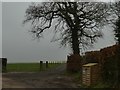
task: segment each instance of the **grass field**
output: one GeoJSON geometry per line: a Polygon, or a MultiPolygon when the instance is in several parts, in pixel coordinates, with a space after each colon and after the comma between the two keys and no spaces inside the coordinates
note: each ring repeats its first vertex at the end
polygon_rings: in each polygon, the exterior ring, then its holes
{"type": "Polygon", "coordinates": [[[61,64],[63,63],[50,63],[48,64],[48,68],[46,68],[46,64],[44,62],[41,69],[40,67],[40,63],[8,63],[7,66],[7,72],[37,72],[45,70],[56,67],[61,64]]]}

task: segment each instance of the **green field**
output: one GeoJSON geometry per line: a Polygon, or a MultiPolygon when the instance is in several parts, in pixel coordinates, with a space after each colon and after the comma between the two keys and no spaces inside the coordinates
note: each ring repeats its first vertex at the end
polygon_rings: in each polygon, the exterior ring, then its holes
{"type": "Polygon", "coordinates": [[[48,68],[46,68],[46,64],[44,62],[41,69],[40,67],[40,63],[8,63],[7,66],[7,72],[37,72],[41,71],[46,70],[57,67],[58,66],[61,64],[63,63],[50,63],[48,64],[48,68]]]}

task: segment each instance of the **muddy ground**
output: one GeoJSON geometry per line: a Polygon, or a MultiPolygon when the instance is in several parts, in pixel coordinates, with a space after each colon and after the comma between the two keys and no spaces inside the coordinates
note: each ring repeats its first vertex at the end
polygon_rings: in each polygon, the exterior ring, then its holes
{"type": "Polygon", "coordinates": [[[5,88],[76,88],[79,86],[74,82],[72,77],[68,76],[65,75],[66,65],[64,64],[65,65],[61,65],[53,69],[47,70],[48,71],[34,72],[24,72],[16,73],[18,72],[7,73],[3,73],[2,76],[2,87],[5,88]]]}

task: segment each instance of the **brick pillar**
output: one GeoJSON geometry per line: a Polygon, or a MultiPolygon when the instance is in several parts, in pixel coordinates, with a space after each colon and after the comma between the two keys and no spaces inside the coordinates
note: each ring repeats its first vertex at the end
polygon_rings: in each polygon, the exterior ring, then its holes
{"type": "Polygon", "coordinates": [[[81,58],[79,54],[73,54],[75,55],[67,56],[67,71],[74,72],[82,71],[81,70],[82,66],[81,62],[81,58]]]}

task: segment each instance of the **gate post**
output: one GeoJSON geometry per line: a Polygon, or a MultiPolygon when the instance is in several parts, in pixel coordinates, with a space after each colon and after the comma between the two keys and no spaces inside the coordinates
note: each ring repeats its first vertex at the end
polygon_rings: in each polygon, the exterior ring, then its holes
{"type": "Polygon", "coordinates": [[[2,65],[1,68],[2,70],[0,71],[5,72],[7,72],[7,58],[0,58],[0,62],[2,62],[0,64],[2,65]]]}
{"type": "Polygon", "coordinates": [[[40,61],[40,72],[43,68],[43,61],[40,61]]]}
{"type": "Polygon", "coordinates": [[[48,61],[46,61],[46,68],[48,68],[48,61]]]}
{"type": "Polygon", "coordinates": [[[81,58],[79,54],[74,54],[70,56],[67,56],[67,71],[74,72],[79,72],[83,69],[82,68],[81,58]]]}

